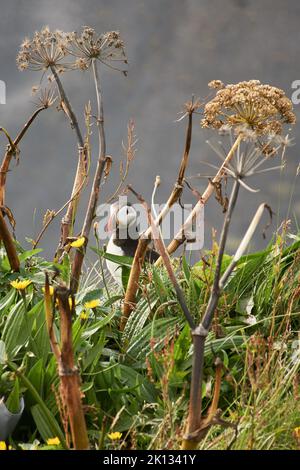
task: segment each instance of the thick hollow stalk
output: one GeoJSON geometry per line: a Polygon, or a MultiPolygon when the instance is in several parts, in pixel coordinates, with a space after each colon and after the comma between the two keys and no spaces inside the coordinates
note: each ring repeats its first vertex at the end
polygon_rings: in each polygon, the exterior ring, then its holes
{"type": "MultiPolygon", "coordinates": [[[[220,182],[226,172],[226,165],[230,162],[242,140],[242,138],[239,134],[232,147],[226,157],[223,163],[219,169],[217,173],[213,179],[208,185],[201,198],[195,206],[187,218],[185,222],[176,235],[167,248],[170,255],[174,252],[185,242],[186,238],[185,234],[189,232],[193,222],[198,214],[202,209],[212,195],[214,191],[214,184],[220,182]]],[[[160,257],[155,264],[159,266],[162,262],[160,257]]]]}
{"type": "Polygon", "coordinates": [[[61,385],[60,389],[63,402],[66,407],[70,424],[73,445],[76,450],[85,450],[89,449],[89,444],[87,431],[81,399],[80,380],[77,368],[75,366],[72,339],[72,313],[69,304],[69,291],[65,288],[61,287],[56,290],[60,315],[61,337],[61,353],[59,365],[59,373],[61,385]]]}
{"type": "MultiPolygon", "coordinates": [[[[155,247],[157,251],[162,257],[165,266],[169,277],[172,283],[176,293],[178,301],[189,325],[192,331],[196,327],[194,320],[187,305],[184,294],[177,280],[172,266],[170,257],[166,249],[160,228],[159,226],[156,226],[153,218],[149,210],[149,216],[155,247]]],[[[154,217],[157,219],[157,216],[155,210],[154,198],[157,188],[160,183],[160,177],[157,177],[155,182],[154,189],[152,196],[152,209],[154,217]]]]}
{"type": "Polygon", "coordinates": [[[199,442],[197,438],[197,431],[199,431],[201,426],[202,404],[202,387],[200,387],[202,380],[204,356],[205,336],[198,335],[195,330],[192,332],[193,340],[193,351],[192,374],[189,405],[187,429],[187,436],[184,437],[182,447],[183,450],[192,450],[196,448],[199,442]],[[195,438],[191,437],[195,434],[195,438]]]}
{"type": "MultiPolygon", "coordinates": [[[[98,203],[99,198],[100,186],[106,163],[106,142],[104,126],[104,121],[103,100],[96,60],[95,59],[92,63],[93,74],[94,78],[96,92],[98,113],[97,118],[97,124],[99,136],[99,154],[91,192],[84,222],[81,234],[85,239],[85,246],[86,246],[98,203]]],[[[85,251],[85,247],[81,250],[76,250],[72,266],[71,289],[72,292],[76,292],[78,288],[85,251]]]]}
{"type": "Polygon", "coordinates": [[[210,328],[214,313],[217,306],[220,295],[220,286],[219,286],[221,271],[223,257],[232,215],[235,207],[238,196],[240,185],[239,181],[235,179],[229,203],[227,212],[225,218],[222,231],[220,238],[219,248],[215,272],[213,285],[211,294],[202,322],[203,327],[207,330],[211,329],[210,328]]]}
{"type": "MultiPolygon", "coordinates": [[[[138,246],[136,250],[132,265],[125,295],[122,312],[122,316],[120,326],[121,332],[124,329],[128,318],[135,305],[136,295],[138,288],[139,279],[146,252],[149,243],[151,239],[152,231],[151,224],[139,240],[138,246]]],[[[177,180],[166,204],[154,222],[157,227],[162,221],[179,198],[182,192],[182,186],[184,177],[188,162],[192,138],[192,122],[194,109],[192,105],[188,113],[188,121],[185,141],[185,145],[179,169],[177,180]]]]}
{"type": "Polygon", "coordinates": [[[147,247],[149,242],[147,238],[140,238],[135,254],[130,272],[129,278],[123,304],[121,321],[120,324],[120,330],[123,331],[126,325],[129,316],[131,312],[134,308],[135,304],[136,293],[138,289],[139,278],[144,260],[146,252],[147,247]]]}
{"type": "Polygon", "coordinates": [[[204,350],[206,338],[211,326],[213,318],[221,293],[219,286],[223,256],[232,215],[236,204],[240,185],[237,179],[235,180],[231,194],[229,203],[222,230],[220,237],[219,248],[213,284],[209,301],[203,318],[200,325],[192,331],[194,348],[192,368],[192,379],[191,384],[187,435],[184,440],[183,445],[183,449],[195,449],[199,440],[197,433],[201,431],[202,409],[202,388],[204,357],[204,350]]]}
{"type": "Polygon", "coordinates": [[[3,242],[8,258],[12,271],[17,272],[19,272],[20,268],[20,264],[16,249],[15,243],[11,234],[8,228],[1,210],[1,207],[0,210],[0,238],[3,242]]]}
{"type": "Polygon", "coordinates": [[[76,172],[70,199],[70,202],[66,213],[62,220],[61,227],[61,236],[58,257],[62,250],[67,238],[72,232],[72,228],[74,224],[77,206],[84,180],[86,176],[87,166],[87,152],[83,137],[77,119],[70,102],[65,92],[64,88],[54,65],[50,67],[58,88],[63,108],[77,137],[78,149],[78,160],[76,172]]]}

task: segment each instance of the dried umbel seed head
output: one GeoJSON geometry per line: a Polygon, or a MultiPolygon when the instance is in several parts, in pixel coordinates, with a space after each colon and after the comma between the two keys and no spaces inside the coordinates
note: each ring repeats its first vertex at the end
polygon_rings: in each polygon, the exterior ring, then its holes
{"type": "Polygon", "coordinates": [[[61,31],[50,31],[49,27],[45,26],[41,31],[35,33],[32,39],[26,38],[21,45],[17,58],[17,64],[20,70],[28,69],[37,71],[42,70],[47,70],[49,67],[54,66],[59,67],[61,71],[65,70],[69,66],[64,62],[65,58],[68,54],[68,48],[72,35],[69,33],[65,33],[61,31]]]}
{"type": "Polygon", "coordinates": [[[257,80],[246,81],[235,84],[225,85],[217,79],[209,83],[210,87],[219,89],[213,99],[207,103],[204,109],[204,118],[201,123],[203,127],[219,129],[224,128],[223,126],[228,126],[234,129],[237,134],[240,130],[241,126],[255,132],[257,136],[265,136],[270,134],[281,135],[284,124],[294,124],[296,120],[291,101],[288,99],[283,90],[269,85],[263,85],[257,80]]]}
{"type": "Polygon", "coordinates": [[[125,73],[125,71],[114,65],[119,63],[127,64],[127,61],[125,53],[124,44],[120,37],[119,32],[113,31],[98,35],[94,29],[89,27],[84,27],[81,33],[82,34],[74,33],[70,37],[70,42],[69,53],[75,57],[75,61],[73,67],[82,70],[88,69],[94,59],[96,59],[110,67],[121,71],[125,73]]]}
{"type": "Polygon", "coordinates": [[[46,109],[53,105],[57,99],[57,97],[53,88],[52,87],[48,88],[43,88],[39,89],[39,87],[34,86],[36,87],[32,87],[32,93],[38,96],[37,97],[35,104],[39,107],[41,106],[46,109]]]}

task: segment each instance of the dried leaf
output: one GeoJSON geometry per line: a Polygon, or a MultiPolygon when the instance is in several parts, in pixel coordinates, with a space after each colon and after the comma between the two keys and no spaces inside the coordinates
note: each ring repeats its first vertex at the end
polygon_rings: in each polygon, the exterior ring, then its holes
{"type": "Polygon", "coordinates": [[[106,159],[105,163],[104,174],[104,180],[105,182],[110,173],[112,165],[112,157],[107,155],[105,158],[106,159]]]}
{"type": "Polygon", "coordinates": [[[13,229],[15,229],[16,224],[15,219],[11,210],[6,206],[2,206],[1,209],[3,213],[4,216],[8,216],[7,217],[13,229]]]}
{"type": "Polygon", "coordinates": [[[47,209],[47,210],[43,218],[43,227],[49,223],[55,216],[55,211],[53,210],[47,209]]]}

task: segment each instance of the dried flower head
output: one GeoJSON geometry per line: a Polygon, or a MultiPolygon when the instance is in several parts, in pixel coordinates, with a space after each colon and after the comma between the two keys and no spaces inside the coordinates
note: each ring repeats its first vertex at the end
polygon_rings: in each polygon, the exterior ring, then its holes
{"type": "MultiPolygon", "coordinates": [[[[81,34],[75,32],[68,35],[68,40],[69,38],[71,46],[69,49],[70,54],[74,56],[76,60],[73,65],[76,68],[83,70],[88,69],[95,58],[110,67],[119,70],[119,68],[112,65],[112,63],[119,63],[127,64],[127,61],[125,53],[124,44],[120,37],[119,32],[113,31],[98,35],[92,27],[83,27],[81,34]]],[[[125,74],[125,70],[122,70],[125,74]]]]}
{"type": "MultiPolygon", "coordinates": [[[[56,94],[55,96],[55,91],[51,88],[43,88],[39,90],[39,94],[35,103],[38,107],[42,106],[46,109],[50,107],[56,102],[57,98],[56,94]]],[[[51,216],[53,215],[51,211],[50,210],[51,213],[47,215],[51,216]]]]}
{"type": "Polygon", "coordinates": [[[47,25],[42,30],[35,33],[32,39],[26,38],[21,45],[17,58],[17,64],[20,70],[28,69],[37,71],[42,70],[46,70],[51,66],[59,66],[62,71],[68,66],[63,62],[68,53],[67,48],[69,40],[67,34],[59,30],[51,31],[47,25]]]}
{"type": "Polygon", "coordinates": [[[252,80],[224,86],[221,81],[215,80],[208,85],[214,88],[220,88],[213,99],[206,104],[204,111],[204,118],[202,121],[202,127],[210,127],[218,129],[225,125],[229,126],[239,133],[239,126],[247,127],[249,130],[253,131],[259,136],[265,136],[271,134],[281,134],[283,129],[283,124],[294,124],[296,120],[291,101],[288,99],[283,90],[269,85],[263,85],[257,80],[252,80]]]}
{"type": "Polygon", "coordinates": [[[209,88],[220,89],[224,88],[225,87],[224,83],[220,80],[213,80],[209,82],[208,85],[209,88]]]}

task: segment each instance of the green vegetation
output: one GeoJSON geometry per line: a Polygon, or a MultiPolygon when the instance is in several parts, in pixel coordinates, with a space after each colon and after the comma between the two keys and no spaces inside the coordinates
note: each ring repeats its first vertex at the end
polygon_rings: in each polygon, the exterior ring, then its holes
{"type": "MultiPolygon", "coordinates": [[[[7,142],[0,169],[0,412],[16,421],[13,428],[6,429],[0,449],[297,449],[300,445],[299,373],[300,361],[299,314],[300,236],[289,233],[289,221],[285,219],[264,251],[247,254],[249,243],[265,212],[272,218],[273,212],[267,203],[260,204],[235,254],[226,254],[227,237],[240,190],[257,192],[247,181],[256,174],[284,169],[286,151],[291,142],[283,130],[296,122],[292,104],[282,90],[255,80],[228,85],[216,79],[208,85],[217,91],[211,101],[193,100],[185,104],[180,121],[186,120],[186,134],[176,180],[162,211],[157,213],[155,207],[156,190],[161,183],[159,175],[155,179],[150,208],[139,193],[125,182],[136,153],[133,121],[128,122],[128,144],[123,144],[124,156],[119,169],[119,183],[112,194],[103,196],[112,167],[112,158],[108,155],[104,121],[102,78],[103,66],[126,74],[127,61],[123,41],[115,31],[99,35],[93,28],[84,27],[81,32],[66,33],[44,28],[22,44],[17,59],[19,68],[42,72],[41,84],[46,71],[51,74],[46,89],[40,88],[38,106],[14,140],[4,128],[0,128],[7,142]],[[73,185],[67,200],[56,210],[47,210],[40,231],[27,251],[14,238],[15,219],[6,202],[6,185],[12,159],[19,158],[21,140],[41,113],[57,102],[74,134],[78,149],[73,185]],[[110,202],[129,191],[147,208],[148,227],[138,241],[133,257],[119,257],[106,253],[97,231],[96,210],[98,203],[110,202]],[[210,144],[223,160],[201,191],[192,187],[185,175],[190,156],[193,120],[201,112],[201,126],[211,129],[222,141],[220,147],[210,144]],[[215,211],[225,216],[218,243],[213,239],[211,250],[198,252],[199,260],[193,265],[182,255],[170,255],[191,239],[191,227],[212,195],[218,202],[215,211]],[[70,72],[90,74],[97,103],[88,102],[84,109],[85,125],[83,129],[73,109],[61,76],[70,72]],[[187,186],[196,197],[193,209],[168,247],[164,244],[159,225],[181,197],[187,186]],[[62,215],[58,244],[52,261],[44,259],[40,246],[45,232],[54,219],[62,215]],[[120,264],[123,286],[117,286],[105,277],[104,258],[120,264]],[[160,257],[153,266],[144,263],[151,239],[160,257]],[[83,220],[79,221],[78,210],[83,192],[90,190],[83,220]],[[89,251],[98,258],[94,265],[88,266],[89,251]],[[261,167],[278,156],[280,165],[261,167]],[[18,415],[24,401],[25,408],[20,421],[18,415]]],[[[39,185],[45,176],[42,164],[39,185]]]]}
{"type": "MultiPolygon", "coordinates": [[[[121,313],[121,292],[110,291],[109,295],[89,278],[76,295],[76,304],[73,322],[73,344],[82,382],[81,387],[90,443],[93,448],[137,448],[142,449],[179,448],[187,412],[191,369],[191,336],[164,269],[154,267],[147,271],[139,293],[137,308],[130,316],[124,332],[119,332],[118,323],[121,313]]],[[[220,425],[212,428],[201,443],[199,448],[222,449],[230,447],[234,449],[296,449],[299,445],[295,430],[299,425],[299,370],[300,358],[299,337],[299,238],[291,246],[286,246],[286,236],[280,235],[266,250],[242,257],[222,296],[214,323],[205,347],[204,413],[211,401],[217,357],[222,361],[222,381],[219,407],[222,411],[222,418],[238,427],[224,429],[220,425]]],[[[2,251],[1,262],[1,371],[0,394],[11,397],[16,391],[16,376],[25,399],[26,407],[21,421],[10,442],[15,447],[24,442],[47,447],[47,440],[57,437],[64,446],[63,412],[58,391],[59,380],[55,360],[50,348],[45,321],[43,291],[45,270],[50,271],[54,268],[35,252],[19,251],[19,256],[22,261],[20,276],[32,283],[24,290],[18,290],[9,284],[17,277],[9,271],[6,254],[2,251]]],[[[211,282],[216,252],[215,246],[213,251],[207,253],[205,259],[190,267],[186,261],[174,259],[172,263],[196,321],[205,306],[211,282]]],[[[59,270],[66,281],[70,275],[68,259],[59,270]]],[[[223,269],[230,259],[226,255],[223,269]]],[[[60,328],[55,318],[55,328],[60,328]]]]}

